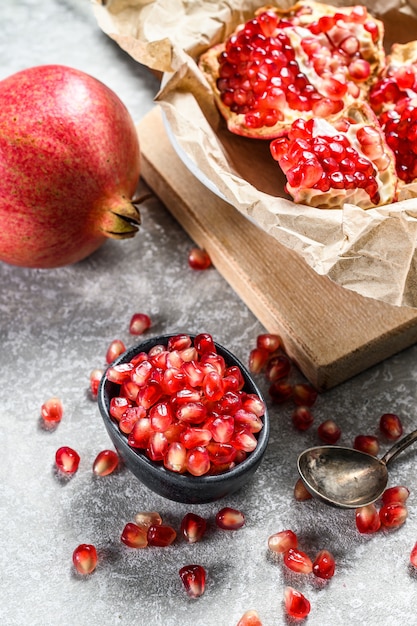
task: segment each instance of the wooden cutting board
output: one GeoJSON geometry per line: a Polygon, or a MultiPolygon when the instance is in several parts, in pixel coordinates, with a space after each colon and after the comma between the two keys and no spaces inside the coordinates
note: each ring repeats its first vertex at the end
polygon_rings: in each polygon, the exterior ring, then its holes
{"type": "Polygon", "coordinates": [[[409,346],[417,342],[417,310],[404,307],[395,307],[357,294],[339,286],[313,271],[299,255],[288,249],[250,222],[237,210],[211,192],[194,177],[178,157],[166,135],[159,107],[155,107],[137,126],[142,152],[142,176],[146,183],[161,200],[193,240],[208,251],[214,265],[269,332],[278,333],[282,338],[286,351],[311,383],[320,390],[328,389],[409,346]]]}

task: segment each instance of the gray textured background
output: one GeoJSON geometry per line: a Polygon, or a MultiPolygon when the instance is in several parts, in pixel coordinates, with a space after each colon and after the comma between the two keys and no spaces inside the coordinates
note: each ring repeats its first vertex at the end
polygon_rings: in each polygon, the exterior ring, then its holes
{"type": "MultiPolygon", "coordinates": [[[[220,503],[196,506],[173,503],[150,492],[125,470],[101,480],[93,478],[90,465],[98,452],[110,445],[96,407],[87,394],[89,371],[103,365],[107,345],[116,337],[133,344],[127,328],[131,315],[138,310],[149,313],[153,320],[152,334],[182,331],[209,332],[245,362],[262,326],[214,269],[199,274],[188,269],[186,258],[192,242],[155,197],[142,208],[143,225],[137,238],[126,242],[108,242],[89,259],[71,267],[46,271],[22,269],[0,264],[0,370],[2,374],[0,437],[0,623],[9,626],[94,626],[99,624],[149,626],[234,626],[246,609],[257,608],[264,626],[288,625],[282,610],[283,588],[290,583],[304,592],[312,603],[308,626],[416,625],[417,578],[407,565],[410,551],[417,539],[416,450],[410,449],[392,465],[390,485],[404,483],[411,489],[408,520],[401,530],[367,537],[356,533],[353,511],[333,510],[315,501],[296,503],[292,497],[298,451],[317,442],[314,428],[301,435],[290,425],[291,406],[270,407],[272,429],[267,455],[254,480],[242,491],[220,503]],[[189,509],[209,518],[209,531],[201,543],[189,546],[180,540],[167,549],[128,550],[119,540],[121,529],[140,510],[158,510],[166,521],[177,527],[189,509]],[[299,533],[301,545],[310,555],[325,547],[335,554],[338,570],[328,585],[287,572],[267,552],[268,536],[287,527],[299,533]],[[206,594],[194,602],[185,595],[177,573],[182,564],[200,562],[208,571],[206,594]],[[95,573],[84,580],[74,574],[71,563],[72,550],[82,541],[96,544],[101,559],[95,573]],[[52,467],[55,451],[60,445],[72,445],[81,455],[80,471],[67,483],[59,482],[52,467]],[[62,398],[66,415],[54,433],[42,430],[38,416],[42,402],[54,394],[62,398]],[[247,515],[246,526],[236,533],[216,530],[212,519],[222,505],[236,506],[247,515]]],[[[31,65],[55,62],[70,65],[95,75],[118,93],[137,122],[150,109],[159,84],[146,70],[135,63],[99,30],[87,0],[3,0],[0,4],[0,78],[31,65]]],[[[335,417],[343,429],[342,443],[350,446],[356,433],[374,433],[380,414],[390,411],[401,415],[406,432],[417,427],[416,390],[416,348],[411,348],[320,397],[314,410],[316,426],[327,417],[335,417]]]]}

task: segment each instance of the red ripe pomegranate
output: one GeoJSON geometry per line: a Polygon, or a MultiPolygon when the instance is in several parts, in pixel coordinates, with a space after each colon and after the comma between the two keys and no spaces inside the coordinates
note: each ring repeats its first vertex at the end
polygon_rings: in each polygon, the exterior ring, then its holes
{"type": "Polygon", "coordinates": [[[86,257],[94,251],[109,237],[120,239],[135,236],[141,215],[131,199],[138,183],[140,169],[140,148],[134,124],[127,109],[115,93],[95,78],[75,69],[57,65],[44,65],[23,70],[0,81],[0,125],[2,129],[0,142],[0,260],[15,265],[38,268],[51,268],[74,263],[86,257]]]}
{"type": "Polygon", "coordinates": [[[288,10],[265,6],[257,11],[252,19],[238,26],[225,42],[212,47],[200,57],[199,64],[213,91],[215,100],[231,132],[248,137],[274,138],[281,135],[295,119],[317,117],[328,118],[340,113],[346,106],[366,97],[370,85],[384,65],[385,56],[382,44],[383,24],[369,15],[365,7],[337,8],[313,1],[297,2],[288,10]]]}

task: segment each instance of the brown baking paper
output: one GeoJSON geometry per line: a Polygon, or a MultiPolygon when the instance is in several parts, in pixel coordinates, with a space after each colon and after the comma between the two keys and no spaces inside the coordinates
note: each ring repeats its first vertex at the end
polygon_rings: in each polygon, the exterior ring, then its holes
{"type": "MultiPolygon", "coordinates": [[[[261,0],[233,0],[229,2],[194,0],[94,0],[94,10],[99,26],[139,63],[164,73],[161,90],[156,98],[163,110],[167,130],[179,155],[195,174],[247,217],[284,245],[299,253],[316,272],[363,296],[381,300],[393,305],[417,307],[417,184],[406,186],[398,202],[366,211],[348,203],[342,209],[322,210],[295,203],[284,192],[284,177],[270,155],[268,141],[243,138],[230,133],[214,104],[211,91],[196,64],[199,55],[210,46],[221,41],[240,23],[250,18],[255,10],[267,3],[261,0]]],[[[403,43],[417,38],[417,0],[382,0],[374,2],[362,2],[375,16],[384,21],[387,52],[393,42],[403,43]]],[[[268,4],[289,8],[293,1],[279,0],[268,4]]],[[[327,4],[343,6],[359,4],[335,1],[327,4]]]]}

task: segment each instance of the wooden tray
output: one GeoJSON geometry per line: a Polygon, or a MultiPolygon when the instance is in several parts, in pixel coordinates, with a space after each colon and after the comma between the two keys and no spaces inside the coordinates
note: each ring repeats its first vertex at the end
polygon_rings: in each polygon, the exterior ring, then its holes
{"type": "Polygon", "coordinates": [[[301,257],[255,226],[232,206],[220,199],[199,182],[184,165],[175,152],[165,132],[160,110],[157,106],[137,125],[142,151],[142,175],[147,184],[161,200],[193,240],[208,251],[215,266],[269,332],[278,333],[282,338],[286,350],[310,382],[320,390],[328,389],[407,347],[417,342],[417,310],[404,307],[396,307],[368,298],[363,297],[339,286],[313,271],[301,257]]]}

